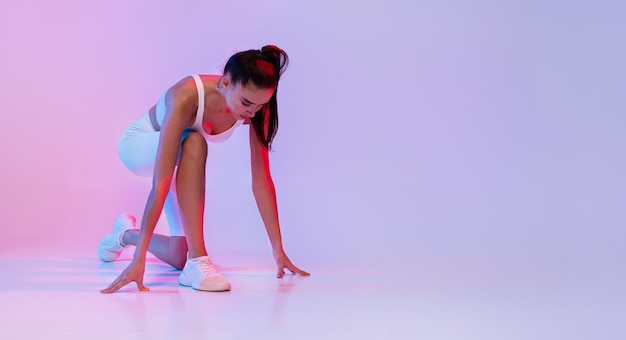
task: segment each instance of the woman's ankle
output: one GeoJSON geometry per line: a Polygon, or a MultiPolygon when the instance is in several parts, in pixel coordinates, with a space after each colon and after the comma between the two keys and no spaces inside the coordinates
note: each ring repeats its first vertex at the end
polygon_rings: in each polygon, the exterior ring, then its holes
{"type": "Polygon", "coordinates": [[[130,245],[136,245],[136,243],[137,235],[136,230],[129,229],[131,230],[127,230],[122,234],[121,239],[121,244],[125,246],[130,245]]]}

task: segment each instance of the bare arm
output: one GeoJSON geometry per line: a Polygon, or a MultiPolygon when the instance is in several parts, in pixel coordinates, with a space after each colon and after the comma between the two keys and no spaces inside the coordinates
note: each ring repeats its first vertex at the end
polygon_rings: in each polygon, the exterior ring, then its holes
{"type": "Polygon", "coordinates": [[[279,223],[275,189],[270,171],[268,150],[264,148],[257,138],[253,127],[250,125],[250,137],[249,135],[251,154],[252,184],[254,196],[273,250],[273,254],[278,266],[278,272],[277,277],[283,277],[283,269],[287,269],[294,273],[302,275],[308,275],[310,274],[293,265],[287,257],[284,251],[282,241],[279,223]]]}
{"type": "Polygon", "coordinates": [[[163,208],[173,175],[179,150],[180,141],[183,131],[187,126],[197,106],[197,92],[187,90],[189,78],[185,78],[171,88],[166,101],[167,109],[165,115],[158,146],[153,177],[153,187],[148,197],[142,221],[141,227],[133,260],[125,270],[106,288],[100,292],[107,293],[112,293],[118,290],[130,282],[136,282],[139,289],[143,291],[148,290],[143,284],[143,278],[146,255],[150,239],[154,232],[155,227],[163,208]]]}
{"type": "Polygon", "coordinates": [[[188,125],[198,102],[196,91],[185,91],[185,83],[187,78],[172,87],[170,105],[168,105],[163,124],[156,157],[152,188],[147,201],[142,220],[141,227],[136,249],[134,255],[134,259],[144,261],[148,247],[149,242],[162,211],[169,190],[177,160],[182,134],[184,130],[188,125]]]}

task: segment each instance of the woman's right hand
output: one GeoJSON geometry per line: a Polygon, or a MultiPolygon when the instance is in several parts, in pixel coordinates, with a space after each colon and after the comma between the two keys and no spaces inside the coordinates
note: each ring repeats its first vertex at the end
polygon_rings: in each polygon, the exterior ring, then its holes
{"type": "Polygon", "coordinates": [[[99,292],[107,294],[113,293],[120,289],[131,282],[135,282],[137,286],[140,291],[149,291],[149,288],[145,287],[143,283],[143,279],[145,268],[145,261],[137,261],[133,260],[125,270],[106,288],[99,292]]]}

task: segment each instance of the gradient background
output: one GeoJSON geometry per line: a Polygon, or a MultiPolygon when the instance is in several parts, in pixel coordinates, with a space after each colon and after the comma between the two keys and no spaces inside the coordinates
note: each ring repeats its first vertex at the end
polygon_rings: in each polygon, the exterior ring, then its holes
{"type": "MultiPolygon", "coordinates": [[[[1,217],[0,256],[7,257],[37,251],[92,254],[118,214],[126,212],[141,216],[151,183],[126,171],[116,153],[120,133],[154,104],[164,89],[192,73],[218,73],[232,52],[274,44],[286,50],[292,62],[279,88],[280,126],[271,160],[286,251],[295,263],[308,270],[317,265],[370,266],[377,276],[391,268],[413,271],[444,267],[455,273],[510,275],[513,280],[559,274],[573,280],[592,278],[610,282],[624,272],[625,246],[626,163],[624,155],[626,116],[626,26],[623,21],[626,5],[624,1],[328,1],[45,1],[4,1],[0,5],[0,91],[1,217]]],[[[206,221],[207,247],[217,262],[233,261],[232,253],[250,257],[245,260],[272,263],[270,248],[251,191],[247,127],[241,127],[226,144],[209,144],[206,221]]],[[[164,217],[156,230],[168,233],[164,217]]]]}

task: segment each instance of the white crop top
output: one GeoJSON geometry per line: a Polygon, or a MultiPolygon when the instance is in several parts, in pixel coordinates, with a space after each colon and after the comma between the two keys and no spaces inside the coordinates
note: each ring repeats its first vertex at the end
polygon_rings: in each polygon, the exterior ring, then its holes
{"type": "MultiPolygon", "coordinates": [[[[206,133],[202,126],[204,111],[204,86],[198,74],[193,76],[198,92],[198,108],[194,124],[185,130],[189,130],[201,133],[204,138],[208,141],[218,143],[228,140],[236,128],[242,124],[245,120],[238,120],[228,129],[220,134],[212,135],[206,133]]],[[[165,114],[166,107],[165,102],[165,96],[167,92],[166,90],[159,99],[156,106],[156,119],[159,126],[162,126],[163,119],[165,114]]]]}

